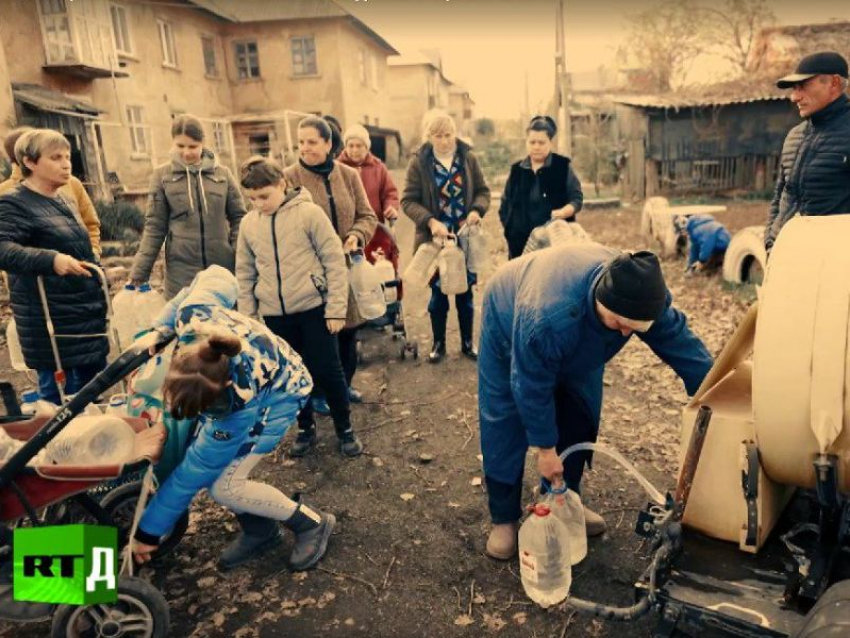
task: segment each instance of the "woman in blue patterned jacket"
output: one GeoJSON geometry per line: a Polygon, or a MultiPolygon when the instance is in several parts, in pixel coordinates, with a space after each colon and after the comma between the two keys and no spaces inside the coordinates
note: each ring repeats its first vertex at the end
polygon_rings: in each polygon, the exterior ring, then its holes
{"type": "Polygon", "coordinates": [[[298,354],[262,324],[233,310],[237,296],[237,280],[225,267],[213,266],[199,273],[192,283],[173,298],[154,323],[152,335],[141,338],[155,341],[162,332],[177,331],[178,344],[163,386],[165,405],[176,418],[198,418],[197,433],[183,460],[153,497],[140,521],[133,550],[139,563],[146,561],[201,489],[208,488],[212,499],[234,511],[243,531],[223,552],[218,566],[226,571],[282,543],[278,521],[297,535],[290,563],[294,570],[311,569],[323,556],[336,518],[295,502],[274,487],[247,479],[250,472],[265,455],[272,452],[296,418],[312,389],[312,381],[298,354]]]}

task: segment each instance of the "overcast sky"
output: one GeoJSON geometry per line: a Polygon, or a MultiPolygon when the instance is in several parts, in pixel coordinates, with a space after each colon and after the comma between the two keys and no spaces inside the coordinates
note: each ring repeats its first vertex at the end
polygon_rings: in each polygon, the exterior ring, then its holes
{"type": "MultiPolygon", "coordinates": [[[[402,53],[411,53],[423,48],[437,48],[442,52],[444,69],[450,80],[467,87],[476,103],[476,116],[515,117],[523,109],[525,77],[528,73],[531,110],[540,110],[551,96],[554,85],[554,32],[555,0],[335,0],[343,7],[371,26],[402,53]]],[[[603,63],[611,63],[617,47],[625,43],[629,15],[656,4],[653,0],[566,0],[566,51],[569,69],[576,72],[593,70],[603,63]]],[[[781,25],[824,22],[834,19],[850,20],[850,0],[775,0],[770,3],[781,25]]],[[[696,67],[691,75],[695,80],[710,79],[703,69],[696,67]]]]}

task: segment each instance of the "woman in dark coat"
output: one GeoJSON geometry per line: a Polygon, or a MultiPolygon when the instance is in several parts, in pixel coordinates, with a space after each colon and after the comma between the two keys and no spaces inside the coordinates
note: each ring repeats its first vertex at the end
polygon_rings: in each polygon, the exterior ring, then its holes
{"type": "Polygon", "coordinates": [[[22,135],[16,144],[15,151],[24,179],[14,190],[0,197],[0,269],[8,271],[11,304],[26,365],[38,372],[40,398],[59,404],[60,396],[54,377],[56,365],[42,307],[37,278],[43,276],[49,311],[56,333],[61,363],[66,375],[65,392],[75,393],[105,367],[108,348],[106,334],[106,302],[100,282],[84,264],[96,262],[90,238],[73,201],[59,192],[71,178],[70,145],[62,134],[48,129],[35,129],[22,135]],[[90,335],[84,338],[63,338],[58,335],[90,335]]]}
{"type": "MultiPolygon", "coordinates": [[[[450,115],[440,112],[431,112],[425,119],[423,130],[424,143],[411,159],[408,166],[401,204],[404,212],[416,225],[414,253],[420,245],[433,239],[443,239],[456,234],[465,225],[477,225],[490,206],[490,192],[479,163],[470,146],[457,138],[457,127],[450,115]]],[[[433,345],[428,358],[430,363],[439,363],[446,354],[446,328],[450,299],[442,292],[438,277],[431,283],[432,293],[428,308],[432,323],[433,345]]],[[[472,285],[476,282],[475,273],[468,273],[469,291],[455,297],[461,341],[461,351],[464,356],[477,361],[477,352],[473,340],[474,307],[472,285]]]]}
{"type": "Polygon", "coordinates": [[[552,219],[563,219],[570,223],[576,221],[576,214],[582,209],[583,197],[580,181],[573,170],[571,160],[552,151],[552,142],[557,132],[557,127],[553,119],[547,116],[535,116],[528,125],[526,145],[529,155],[512,166],[503,194],[499,213],[508,245],[510,260],[521,255],[531,232],[552,219]]]}

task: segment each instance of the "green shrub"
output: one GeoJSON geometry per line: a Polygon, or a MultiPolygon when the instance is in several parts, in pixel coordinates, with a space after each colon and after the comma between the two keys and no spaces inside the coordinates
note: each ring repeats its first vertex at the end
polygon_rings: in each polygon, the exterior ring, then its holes
{"type": "Polygon", "coordinates": [[[95,205],[101,224],[101,240],[106,241],[117,241],[126,242],[129,235],[137,237],[142,233],[144,226],[144,214],[135,204],[120,201],[114,202],[97,201],[95,205]]]}

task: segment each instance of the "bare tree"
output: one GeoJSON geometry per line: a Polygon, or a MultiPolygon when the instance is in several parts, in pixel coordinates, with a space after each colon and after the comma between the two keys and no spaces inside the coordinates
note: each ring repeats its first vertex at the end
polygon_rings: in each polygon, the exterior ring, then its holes
{"type": "Polygon", "coordinates": [[[689,69],[690,63],[703,51],[702,32],[699,21],[696,17],[698,9],[692,0],[663,0],[650,8],[632,16],[629,28],[629,49],[639,64],[651,77],[651,83],[656,91],[661,92],[669,91],[674,83],[682,83],[689,69]]]}
{"type": "Polygon", "coordinates": [[[761,30],[776,23],[776,17],[768,4],[768,0],[724,0],[710,4],[704,4],[699,9],[709,18],[704,27],[705,31],[704,36],[707,42],[714,45],[719,54],[733,65],[738,73],[758,71],[759,59],[752,55],[757,38],[761,30]]]}

